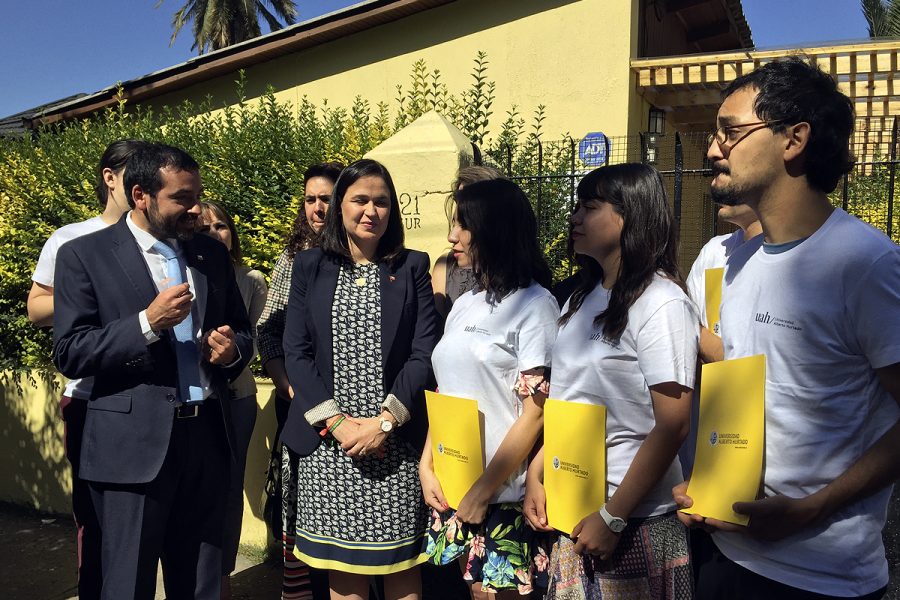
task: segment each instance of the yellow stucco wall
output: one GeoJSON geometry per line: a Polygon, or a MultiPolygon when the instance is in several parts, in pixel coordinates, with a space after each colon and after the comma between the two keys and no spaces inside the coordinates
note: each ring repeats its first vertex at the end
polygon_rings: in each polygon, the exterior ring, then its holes
{"type": "MultiPolygon", "coordinates": [[[[34,386],[25,381],[18,387],[9,380],[9,373],[0,373],[0,400],[5,411],[0,427],[0,501],[29,506],[48,513],[67,514],[71,512],[71,474],[64,450],[62,421],[59,416],[58,402],[64,380],[61,376],[33,371],[34,386]]],[[[265,480],[275,428],[274,388],[268,380],[258,380],[258,406],[257,419],[249,449],[245,474],[244,513],[241,543],[261,549],[267,545],[269,537],[262,515],[265,480]]]]}
{"type": "MultiPolygon", "coordinates": [[[[248,98],[259,97],[268,85],[274,86],[277,99],[298,102],[305,96],[318,105],[326,98],[330,106],[349,107],[357,94],[372,103],[387,102],[395,109],[396,83],[408,88],[412,64],[423,58],[430,69],[440,69],[441,79],[453,93],[469,86],[474,59],[478,50],[488,53],[488,78],[496,82],[492,133],[497,134],[507,111],[515,104],[527,122],[539,104],[546,105],[545,139],[560,139],[566,132],[576,138],[597,129],[613,136],[635,133],[646,118],[644,105],[636,93],[629,62],[636,50],[638,0],[460,0],[404,19],[248,68],[248,98]]],[[[197,103],[210,94],[216,106],[235,101],[235,73],[154,99],[151,105],[177,104],[187,97],[197,103]]]]}

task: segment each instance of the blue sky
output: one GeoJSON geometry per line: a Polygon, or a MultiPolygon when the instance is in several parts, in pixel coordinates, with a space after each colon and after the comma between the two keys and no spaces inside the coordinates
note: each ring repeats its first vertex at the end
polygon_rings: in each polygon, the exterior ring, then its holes
{"type": "MultiPolygon", "coordinates": [[[[184,61],[192,56],[189,26],[184,29],[172,47],[167,44],[171,34],[171,17],[185,0],[165,0],[160,8],[155,9],[156,0],[31,0],[27,2],[5,2],[0,31],[0,117],[81,92],[93,92],[120,81],[132,79],[184,61]]],[[[867,38],[867,30],[857,0],[743,0],[744,11],[758,48],[807,45],[813,43],[867,38]]],[[[354,3],[350,0],[298,0],[301,19],[312,18],[354,3]]]]}

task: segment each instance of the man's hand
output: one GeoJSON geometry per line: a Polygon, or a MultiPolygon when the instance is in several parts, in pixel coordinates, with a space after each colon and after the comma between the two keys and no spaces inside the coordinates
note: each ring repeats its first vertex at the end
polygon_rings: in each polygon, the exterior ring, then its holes
{"type": "Polygon", "coordinates": [[[165,329],[171,328],[183,321],[190,313],[193,296],[187,283],[182,283],[168,288],[160,292],[146,309],[146,315],[150,326],[153,331],[158,333],[165,329]]]}
{"type": "Polygon", "coordinates": [[[620,539],[620,534],[613,533],[599,513],[595,512],[582,519],[572,531],[572,539],[576,541],[574,551],[578,554],[587,553],[598,556],[602,560],[608,560],[612,555],[620,539]]]}
{"type": "Polygon", "coordinates": [[[738,502],[733,505],[733,510],[738,513],[749,516],[750,520],[747,528],[740,528],[748,534],[761,540],[774,541],[784,538],[804,530],[817,522],[821,511],[816,495],[807,496],[802,498],[793,498],[782,495],[777,495],[750,502],[738,502]]]}
{"type": "Polygon", "coordinates": [[[206,340],[205,347],[208,348],[208,359],[210,364],[217,365],[227,365],[232,363],[237,357],[237,350],[235,342],[235,334],[229,325],[223,325],[209,332],[206,340]]]}

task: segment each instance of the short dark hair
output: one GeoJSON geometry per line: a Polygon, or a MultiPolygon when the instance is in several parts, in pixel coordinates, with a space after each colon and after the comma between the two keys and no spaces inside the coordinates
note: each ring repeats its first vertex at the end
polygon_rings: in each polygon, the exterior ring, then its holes
{"type": "Polygon", "coordinates": [[[486,290],[488,303],[494,304],[517,289],[527,287],[534,281],[545,287],[549,287],[552,279],[552,273],[540,249],[537,238],[537,221],[532,207],[525,194],[518,185],[507,179],[492,179],[468,184],[454,194],[456,209],[456,219],[460,226],[471,234],[470,250],[475,274],[480,286],[486,290]]]}
{"type": "MultiPolygon", "coordinates": [[[[304,201],[301,201],[291,229],[285,240],[287,253],[292,258],[301,250],[312,247],[317,237],[315,232],[306,220],[304,201]]],[[[313,177],[321,177],[330,181],[334,184],[344,167],[343,163],[335,162],[325,162],[311,165],[304,173],[303,182],[305,195],[305,187],[313,177]]]]}
{"type": "Polygon", "coordinates": [[[323,177],[333,182],[337,180],[341,172],[346,166],[339,162],[332,161],[313,164],[308,167],[304,174],[303,180],[304,186],[314,177],[323,177]]]}
{"type": "Polygon", "coordinates": [[[343,223],[341,205],[348,188],[363,177],[372,176],[381,178],[389,190],[390,208],[387,227],[377,246],[378,261],[392,265],[404,251],[404,232],[397,193],[389,172],[381,163],[370,159],[361,159],[350,164],[341,173],[336,181],[329,208],[320,237],[320,249],[329,254],[347,260],[351,258],[348,241],[348,235],[343,223]]]}
{"type": "MultiPolygon", "coordinates": [[[[593,319],[596,326],[602,322],[604,335],[613,339],[619,338],[628,325],[628,310],[651,283],[658,271],[685,289],[677,263],[678,225],[673,215],[661,176],[653,167],[638,163],[625,163],[601,167],[590,172],[578,183],[577,192],[579,203],[591,199],[609,203],[622,218],[623,226],[620,240],[621,258],[618,277],[611,291],[608,307],[593,319]]],[[[582,281],[570,299],[568,311],[559,319],[562,325],[581,307],[584,298],[603,280],[603,271],[599,263],[591,257],[579,255],[578,260],[582,281]]]]}
{"type": "Polygon", "coordinates": [[[794,56],[772,61],[749,73],[734,80],[723,92],[723,99],[748,86],[758,92],[753,106],[755,113],[761,120],[778,122],[771,126],[774,131],[779,132],[791,125],[804,122],[810,124],[810,136],[804,154],[805,175],[810,186],[818,191],[829,193],[835,189],[840,178],[852,169],[854,162],[849,145],[854,126],[854,110],[851,100],[839,90],[835,81],[832,77],[798,57],[794,56]]]}
{"type": "Polygon", "coordinates": [[[126,194],[129,204],[133,209],[134,201],[131,195],[134,186],[139,185],[145,193],[152,197],[156,196],[163,184],[160,171],[164,168],[170,168],[179,171],[199,172],[199,165],[188,153],[176,147],[157,143],[145,143],[136,149],[129,158],[126,164],[125,180],[126,194]]]}
{"type": "Polygon", "coordinates": [[[242,254],[240,246],[240,241],[234,220],[228,211],[220,204],[214,201],[200,201],[201,217],[203,212],[210,212],[226,223],[231,233],[232,246],[230,250],[231,257],[234,264],[242,264],[242,254]]]}
{"type": "Polygon", "coordinates": [[[112,142],[106,148],[97,166],[96,172],[95,193],[98,201],[101,206],[106,207],[108,200],[108,188],[104,180],[103,171],[108,168],[117,173],[121,171],[125,167],[128,160],[135,150],[148,142],[142,140],[132,139],[121,139],[112,142]]]}

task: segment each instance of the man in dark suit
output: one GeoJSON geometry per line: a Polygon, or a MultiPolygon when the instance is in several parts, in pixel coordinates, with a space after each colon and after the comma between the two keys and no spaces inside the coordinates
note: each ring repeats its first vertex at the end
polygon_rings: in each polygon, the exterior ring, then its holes
{"type": "Polygon", "coordinates": [[[132,210],[113,226],[67,243],[59,250],[54,298],[54,363],[66,377],[95,377],[84,428],[79,477],[89,482],[102,529],[103,599],[154,598],[157,563],[162,558],[167,597],[171,600],[192,598],[218,600],[220,589],[222,499],[230,461],[230,420],[227,381],[239,374],[252,354],[250,327],[225,246],[205,236],[193,237],[201,185],[198,164],[181,149],[152,143],[134,153],[126,167],[125,185],[132,210]]]}

